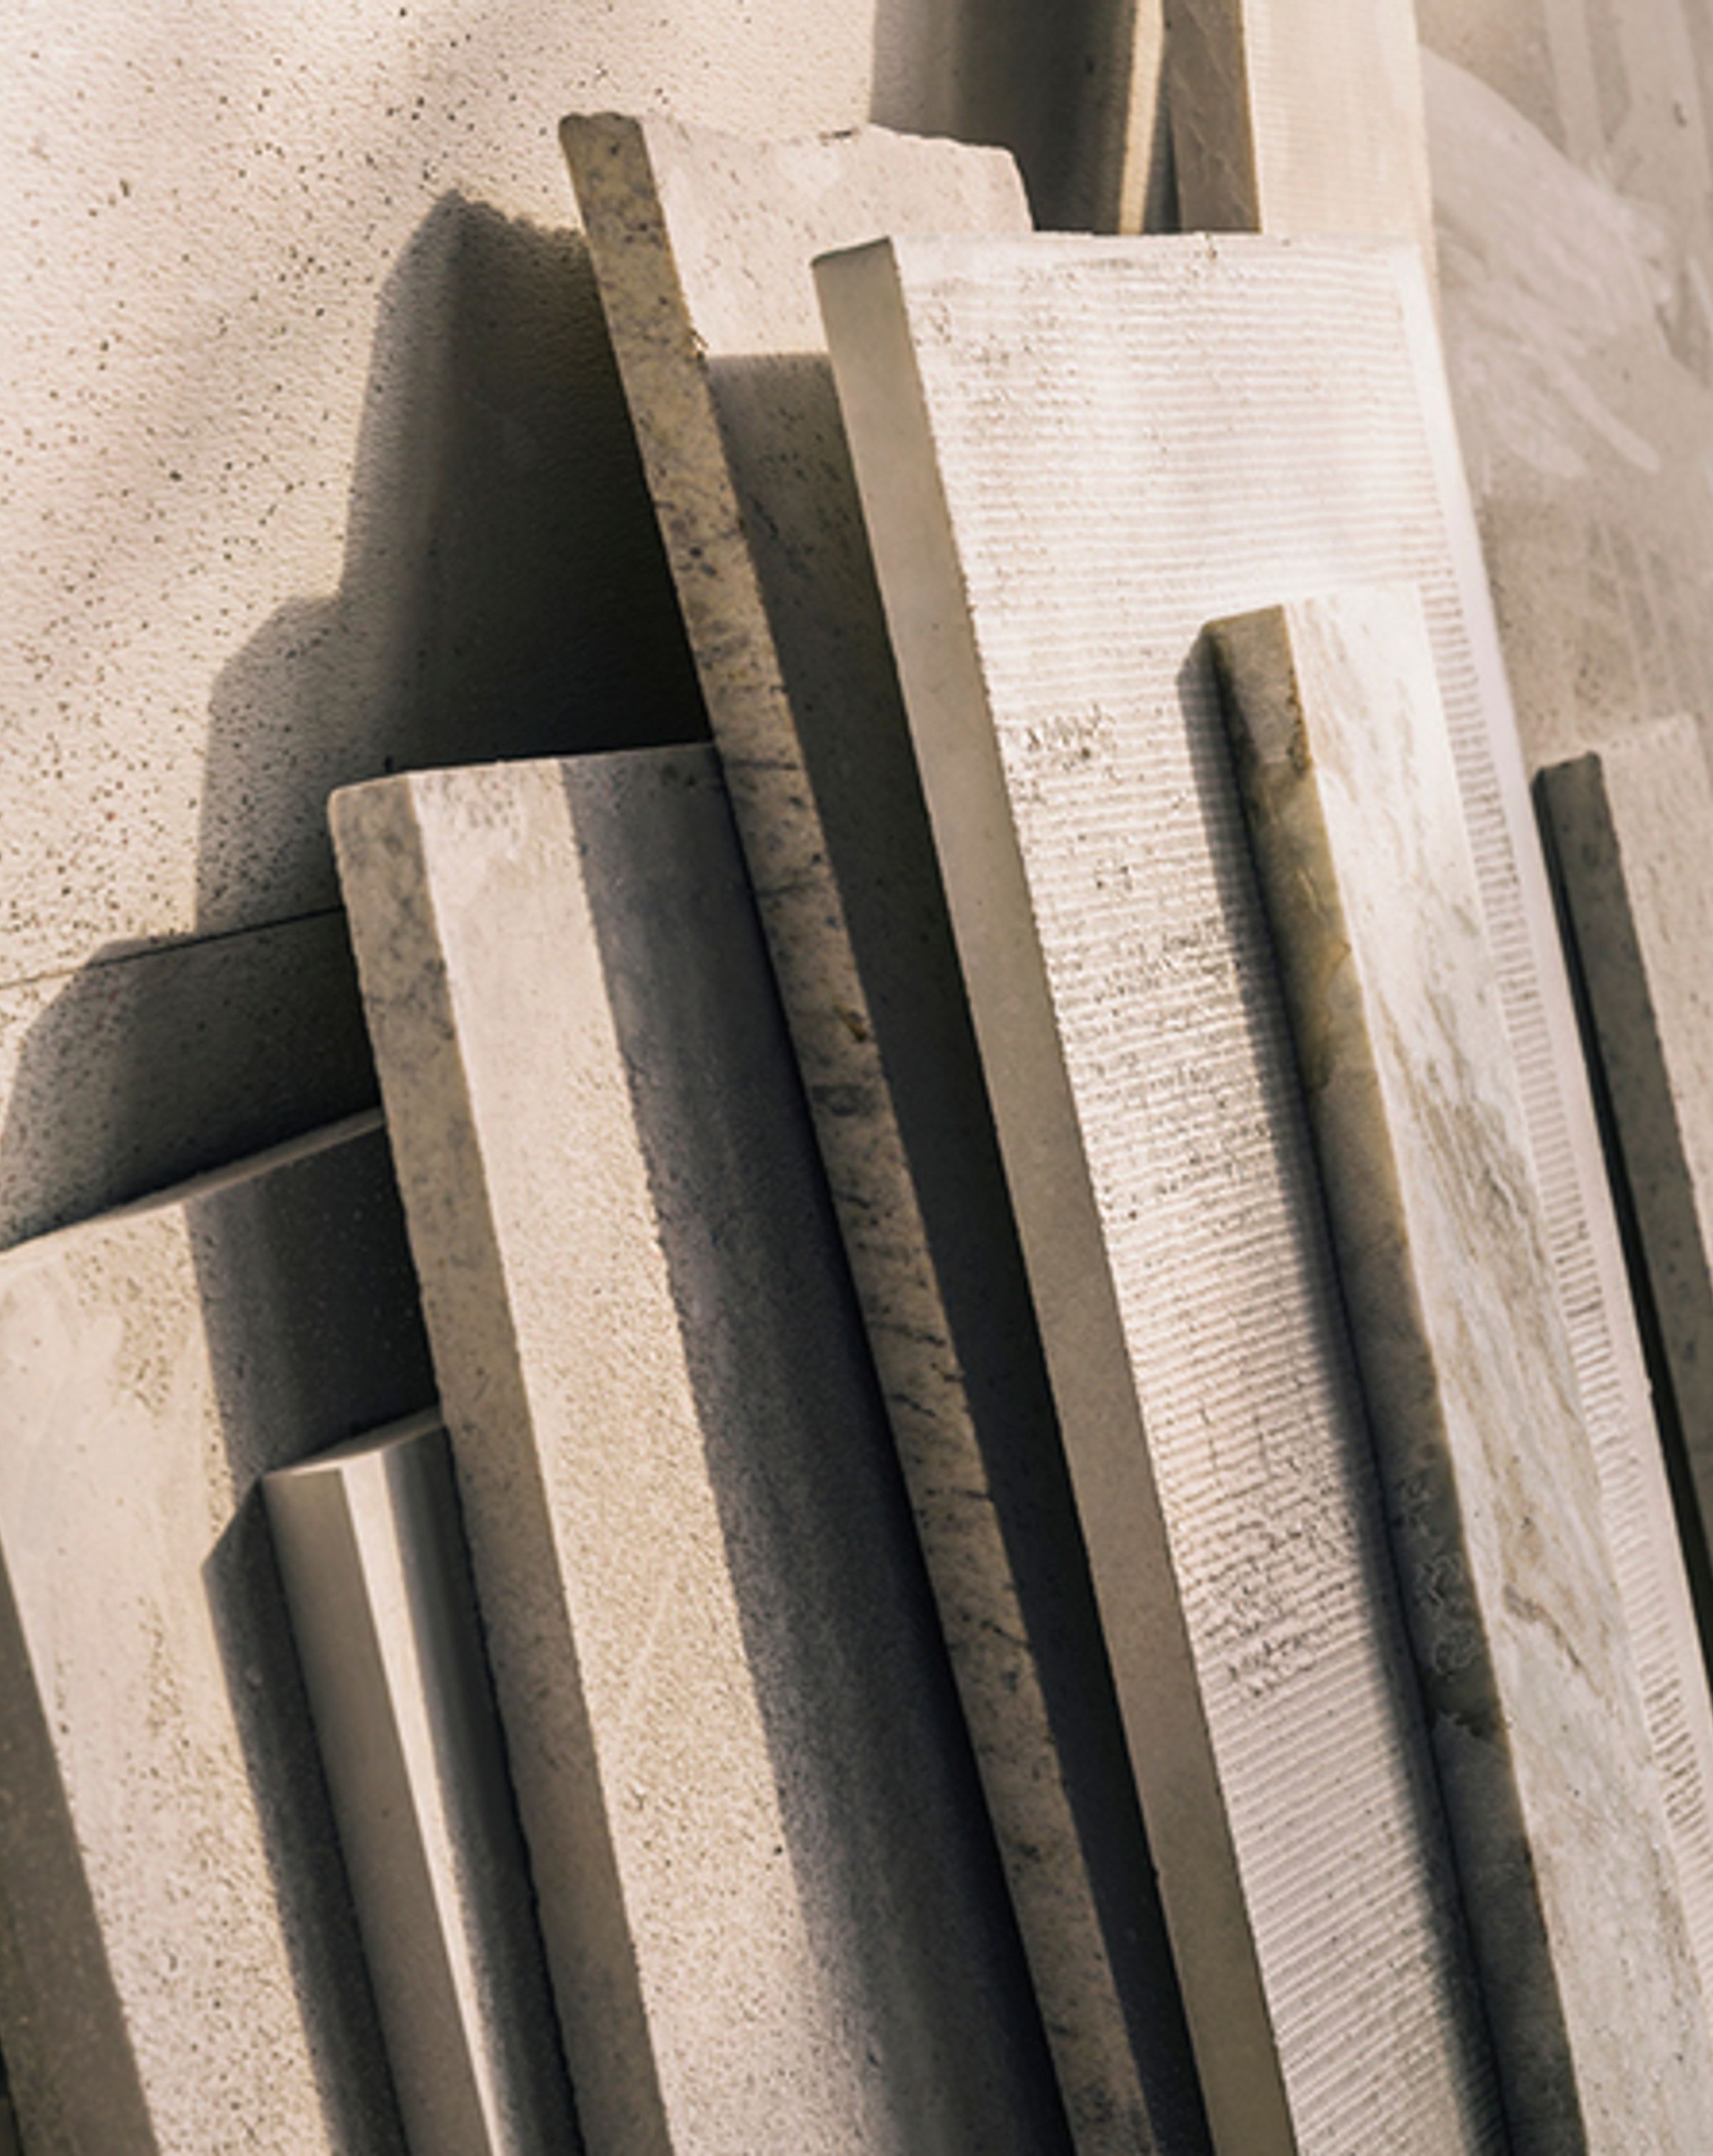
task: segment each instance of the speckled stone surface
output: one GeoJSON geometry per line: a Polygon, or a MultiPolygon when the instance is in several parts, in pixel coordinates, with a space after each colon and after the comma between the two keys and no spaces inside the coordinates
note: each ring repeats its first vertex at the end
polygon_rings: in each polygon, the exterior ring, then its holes
{"type": "Polygon", "coordinates": [[[833,2156],[1052,2151],[1067,2145],[1051,2077],[713,752],[702,748],[413,776],[335,797],[334,830],[579,2112],[592,2156],[833,2156]]]}
{"type": "Polygon", "coordinates": [[[1018,175],[1003,154],[868,130],[827,140],[753,144],[654,119],[572,118],[562,131],[608,315],[973,1738],[1079,2146],[1090,2156],[1201,2133],[1172,1979],[1062,1474],[1053,1475],[1058,1443],[999,1177],[895,672],[840,426],[809,266],[815,253],[884,232],[1028,228],[1018,175]]]}
{"type": "Polygon", "coordinates": [[[1196,0],[1175,8],[1165,58],[1181,228],[1251,231],[1297,237],[1364,233],[1411,240],[1421,247],[1430,273],[1434,264],[1433,211],[1415,13],[1411,0],[1318,0],[1311,8],[1283,8],[1273,0],[1196,0]]]}
{"type": "Polygon", "coordinates": [[[1713,948],[1713,786],[1695,722],[1678,716],[1541,772],[1536,784],[1582,983],[1610,1117],[1608,1137],[1631,1210],[1645,1295],[1656,1326],[1664,1367],[1655,1373],[1689,1479],[1685,1494],[1698,1513],[1703,1566],[1713,1522],[1713,980],[1708,968],[1713,948]]]}
{"type": "Polygon", "coordinates": [[[1181,408],[1147,412],[1129,375],[1136,337],[1168,341],[1166,367],[1208,367],[1180,308],[1136,295],[1130,275],[1151,248],[1046,241],[890,243],[819,264],[832,344],[1006,1161],[1218,2145],[1249,2149],[1492,2148],[1498,2130],[1494,2087],[1387,1562],[1384,1529],[1273,978],[1208,679],[1187,665],[1208,575],[1185,546],[1200,530],[1182,475],[1148,467],[1189,436],[1181,408]],[[1184,646],[1159,642],[1167,594],[1186,609],[1184,646]]]}
{"type": "Polygon", "coordinates": [[[432,1380],[384,1139],[372,1116],[25,1246],[0,1262],[0,2038],[30,2156],[121,2150],[162,2156],[401,2156],[403,2147],[256,1481],[266,1470],[432,1400],[432,1380]]]}
{"type": "Polygon", "coordinates": [[[1262,886],[1277,945],[1362,1381],[1387,1491],[1402,1581],[1517,2146],[1536,2150],[1632,2148],[1696,2150],[1713,2131],[1713,2057],[1678,1896],[1670,1839],[1600,1517],[1598,1483],[1584,1433],[1430,645],[1413,589],[1358,589],[1216,624],[1213,631],[1262,886]]]}

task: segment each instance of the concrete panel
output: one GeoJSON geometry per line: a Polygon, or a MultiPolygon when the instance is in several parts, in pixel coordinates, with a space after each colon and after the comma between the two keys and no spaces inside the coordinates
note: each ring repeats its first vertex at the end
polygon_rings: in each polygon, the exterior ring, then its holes
{"type": "Polygon", "coordinates": [[[580,2117],[598,2156],[680,2149],[706,2156],[1062,2148],[1064,2135],[809,1128],[711,750],[504,766],[384,782],[335,798],[335,834],[580,2117]]]}
{"type": "Polygon", "coordinates": [[[1713,1523],[1713,1008],[1707,958],[1713,947],[1713,883],[1707,869],[1713,798],[1704,751],[1694,721],[1680,716],[1541,772],[1536,781],[1607,1106],[1608,1160],[1629,1215],[1637,1300],[1649,1321],[1659,1362],[1653,1373],[1664,1430],[1677,1451],[1686,1551],[1702,1599],[1704,1635],[1713,1617],[1707,1598],[1709,1537],[1713,1523]]]}
{"type": "Polygon", "coordinates": [[[384,1137],[371,1116],[8,1253],[0,1262],[0,1543],[5,1594],[0,1599],[0,2040],[31,2156],[113,2150],[146,2156],[402,2151],[397,2116],[256,1483],[268,1469],[430,1401],[432,1382],[384,1137]]]}
{"type": "Polygon", "coordinates": [[[611,326],[860,1300],[1074,2128],[1084,2149],[1145,2146],[1153,2131],[1191,2131],[1196,2108],[1169,1969],[1063,1474],[1053,1476],[1056,1435],[1003,1190],[886,633],[838,414],[808,264],[818,251],[885,231],[1028,228],[1016,172],[1003,154],[869,131],[821,141],[749,144],[661,121],[609,117],[569,120],[563,132],[611,326]]]}
{"type": "Polygon", "coordinates": [[[1128,1732],[1218,2144],[1229,2148],[1495,2148],[1498,2112],[1388,1563],[1369,1443],[1344,1333],[1280,1004],[1208,672],[1194,660],[1201,619],[1228,590],[1316,572],[1346,520],[1389,537],[1398,507],[1365,526],[1341,476],[1319,327],[1336,317],[1364,371],[1354,454],[1366,474],[1388,452],[1375,410],[1419,429],[1391,250],[1295,250],[1264,242],[1036,240],[895,241],[818,264],[834,359],[1128,1732]]]}
{"type": "Polygon", "coordinates": [[[532,1889],[485,1657],[445,1433],[435,1411],[318,1453],[263,1478],[265,1501],[411,2156],[534,2156],[580,2148],[534,1909],[532,1889]]]}
{"type": "MultiPolygon", "coordinates": [[[[1359,581],[1417,581],[1426,608],[1587,1424],[1595,1449],[1603,1512],[1676,1843],[1684,1902],[1704,1980],[1713,1964],[1713,1722],[1582,1055],[1420,261],[1382,243],[1187,239],[1141,245],[1067,239],[910,252],[938,316],[920,327],[921,399],[931,384],[940,480],[981,501],[999,601],[987,598],[972,652],[961,600],[936,619],[898,583],[894,635],[931,649],[941,679],[977,693],[1074,700],[1083,693],[1075,665],[1117,669],[1127,701],[1164,709],[1195,735],[1210,691],[1194,644],[1203,619],[1359,581]],[[1014,442],[1017,466],[1003,487],[995,477],[995,442],[1014,442]],[[1034,413],[1033,429],[1000,429],[1001,413],[1034,413]],[[1029,580],[1019,565],[1033,559],[1064,572],[1029,580]]],[[[852,276],[876,324],[898,324],[903,301],[879,257],[852,276]]],[[[921,409],[878,392],[864,422],[880,433],[921,409]]],[[[916,369],[901,328],[887,350],[887,381],[910,380],[916,369]]],[[[919,516],[945,530],[925,466],[919,516]]]]}
{"type": "Polygon", "coordinates": [[[1252,231],[1291,236],[1367,233],[1415,241],[1433,270],[1434,225],[1419,56],[1413,0],[1318,0],[1312,8],[1290,9],[1274,0],[1193,0],[1174,9],[1167,62],[1172,149],[1182,228],[1252,231]]]}
{"type": "Polygon", "coordinates": [[[1544,1224],[1426,626],[1413,591],[1394,586],[1348,592],[1219,623],[1213,629],[1250,833],[1276,942],[1351,1321],[1476,1948],[1518,2145],[1544,2150],[1628,2148],[1644,2118],[1650,2148],[1695,2150],[1713,2126],[1713,2060],[1678,1899],[1675,1865],[1599,1515],[1598,1493],[1546,1247],[1544,1224]]]}

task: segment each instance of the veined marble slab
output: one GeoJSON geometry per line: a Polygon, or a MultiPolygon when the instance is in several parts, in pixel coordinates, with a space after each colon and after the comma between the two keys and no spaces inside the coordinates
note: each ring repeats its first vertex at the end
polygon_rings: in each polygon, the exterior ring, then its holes
{"type": "Polygon", "coordinates": [[[705,747],[434,773],[336,795],[333,829],[578,2111],[591,2156],[837,2156],[1064,2148],[1065,2132],[984,1818],[713,750],[705,747]]]}
{"type": "Polygon", "coordinates": [[[532,1890],[489,1680],[444,1430],[433,1411],[326,1450],[264,1477],[266,1503],[411,2156],[569,2156],[580,2147],[534,1910],[532,1890]]]}
{"type": "Polygon", "coordinates": [[[1697,726],[1679,716],[1543,770],[1536,783],[1580,973],[1609,1113],[1608,1142],[1633,1218],[1638,1293],[1650,1310],[1663,1365],[1654,1374],[1664,1420],[1680,1452],[1690,1514],[1685,1532],[1705,1591],[1709,1544],[1713,1542],[1713,877],[1709,860],[1713,792],[1697,726]]]}
{"type": "Polygon", "coordinates": [[[1640,2119],[1650,2148],[1695,2149],[1713,2128],[1713,2063],[1578,1402],[1427,628],[1413,591],[1396,586],[1355,590],[1218,623],[1213,631],[1261,884],[1277,947],[1357,1349],[1490,2012],[1522,2140],[1541,2149],[1633,2147],[1640,2119]]]}
{"type": "Polygon", "coordinates": [[[875,590],[809,269],[816,253],[888,231],[1028,230],[1022,187],[1007,156],[867,129],[823,141],[739,141],[663,120],[572,119],[562,134],[661,525],[1075,2136],[1084,2156],[1193,2141],[1203,2130],[1182,2024],[877,591],[875,590]]]}
{"type": "Polygon", "coordinates": [[[1188,0],[1175,8],[1165,49],[1172,153],[1182,228],[1260,232],[1295,237],[1362,233],[1415,241],[1432,275],[1435,240],[1419,49],[1413,0],[1316,0],[1313,7],[1290,8],[1274,0],[1188,0]]]}
{"type": "Polygon", "coordinates": [[[1415,1827],[1420,1738],[1398,1721],[1401,1646],[1372,1584],[1387,1566],[1281,1010],[1200,630],[1207,618],[1359,581],[1408,577],[1421,583],[1601,1492],[1695,1942],[1706,1943],[1708,1707],[1576,1041],[1418,257],[1396,244],[1234,238],[1121,242],[1071,238],[894,242],[819,264],[835,363],[1109,1633],[1189,2003],[1210,2083],[1244,2097],[1264,2084],[1251,2061],[1276,2058],[1272,2110],[1246,2133],[1280,2134],[1288,2109],[1307,2145],[1335,2145],[1382,2105],[1401,2148],[1490,2131],[1477,2097],[1468,2128],[1439,2126],[1481,2074],[1461,2013],[1435,1833],[1415,1827]],[[1295,1956],[1335,1923],[1326,1953],[1413,2002],[1419,2052],[1392,2041],[1363,2081],[1377,2025],[1331,2015],[1295,1956]],[[1166,1538],[1175,1572],[1145,1610],[1137,1552],[1166,1538]],[[1218,1820],[1223,1837],[1169,1853],[1161,1837],[1180,1821],[1218,1820]],[[1392,1967],[1415,1940],[1415,1990],[1397,1992],[1392,1967]],[[1377,1919],[1383,1878],[1409,1915],[1377,1919]],[[1335,1913],[1361,1876],[1352,1930],[1335,1913]]]}
{"type": "Polygon", "coordinates": [[[421,1409],[433,1389],[384,1137],[373,1114],[11,1251],[0,1262],[0,2040],[31,2156],[124,2149],[161,2156],[374,2156],[403,2146],[257,1481],[305,1451],[421,1409]]]}

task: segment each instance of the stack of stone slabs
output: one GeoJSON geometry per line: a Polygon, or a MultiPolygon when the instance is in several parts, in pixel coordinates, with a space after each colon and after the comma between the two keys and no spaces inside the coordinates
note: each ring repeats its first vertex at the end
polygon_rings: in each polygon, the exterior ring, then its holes
{"type": "Polygon", "coordinates": [[[433,1384],[384,1136],[372,1116],[13,1250],[0,1260],[0,2030],[26,2145],[43,2156],[96,2149],[207,2156],[241,2149],[286,2156],[377,2156],[403,2147],[257,1481],[307,1450],[426,1407],[433,1384]]]}
{"type": "Polygon", "coordinates": [[[871,130],[824,141],[762,144],[616,116],[567,121],[562,131],[622,370],[1064,2092],[1080,2148],[1092,2153],[1201,2131],[1180,2012],[839,419],[809,261],[817,252],[893,230],[1027,229],[1028,213],[1008,157],[871,130]]]}
{"type": "MultiPolygon", "coordinates": [[[[1534,867],[1520,860],[1515,745],[1418,259],[1385,244],[1193,239],[900,242],[823,265],[823,300],[977,1022],[1138,1764],[1162,1822],[1221,1819],[1230,1848],[1189,1846],[1197,1888],[1173,1927],[1199,2046],[1223,2046],[1252,1925],[1256,2025],[1278,2039],[1292,2114],[1336,2143],[1372,2026],[1334,2012],[1296,1958],[1323,1925],[1327,1962],[1386,1972],[1418,1940],[1422,2057],[1438,2075],[1452,2053],[1442,1866],[1431,1838],[1397,1833],[1421,1780],[1413,1732],[1394,1721],[1402,1690],[1367,1455],[1297,1105],[1295,1076],[1198,634],[1208,616],[1372,578],[1405,578],[1423,588],[1586,1409],[1598,1434],[1604,1521],[1627,1563],[1620,1576],[1689,1892],[1704,1840],[1705,1792],[1685,1733],[1699,1681],[1661,1618],[1658,1575],[1636,1558],[1633,1491],[1651,1455],[1618,1383],[1618,1312],[1596,1293],[1581,1162],[1587,1116],[1538,968],[1534,867]],[[1136,1606],[1156,1477],[1189,1642],[1188,1666],[1175,1667],[1136,1606]],[[1208,1915],[1223,1859],[1231,1969],[1218,1966],[1208,1915]],[[1377,1917],[1386,1877],[1412,1917],[1377,1917]]],[[[1389,2031],[1372,2076],[1400,2106],[1398,2146],[1436,2138],[1389,2031]]]]}
{"type": "Polygon", "coordinates": [[[1695,721],[1676,716],[1542,771],[1536,782],[1608,1106],[1608,1152],[1628,1210],[1638,1301],[1650,1319],[1658,1358],[1654,1391],[1684,1477],[1679,1499],[1693,1578],[1697,1574],[1705,1639],[1713,1635],[1713,880],[1708,864],[1713,787],[1695,721]]]}
{"type": "Polygon", "coordinates": [[[579,2116],[591,2156],[927,2156],[1064,2148],[1064,2128],[985,1820],[713,751],[703,747],[419,775],[335,796],[335,838],[579,2116]]]}

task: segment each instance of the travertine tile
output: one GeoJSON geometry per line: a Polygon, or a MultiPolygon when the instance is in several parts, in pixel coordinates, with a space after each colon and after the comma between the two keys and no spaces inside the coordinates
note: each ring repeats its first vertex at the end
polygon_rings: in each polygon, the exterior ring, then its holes
{"type": "Polygon", "coordinates": [[[411,2156],[541,2156],[579,2148],[521,1834],[482,1645],[446,1436],[435,1410],[326,1449],[263,1478],[267,1509],[411,2156]]]}
{"type": "Polygon", "coordinates": [[[403,2148],[256,1481],[306,1450],[420,1409],[433,1392],[384,1138],[372,1116],[9,1252],[0,1262],[0,2040],[32,2156],[121,2149],[174,2156],[372,2156],[403,2148]]]}
{"type": "Polygon", "coordinates": [[[816,252],[885,232],[1028,228],[1028,211],[1009,158],[869,129],[824,141],[741,142],[662,120],[572,119],[563,134],[617,351],[1074,2128],[1085,2156],[1202,2131],[1177,2005],[962,998],[878,593],[874,585],[809,269],[816,252]]]}
{"type": "Polygon", "coordinates": [[[1283,968],[1290,1018],[1435,1744],[1500,2058],[1531,2076],[1510,2097],[1528,2146],[1631,2147],[1642,2118],[1650,2147],[1695,2149],[1713,2124],[1713,2070],[1664,1816],[1600,1517],[1593,1464],[1583,1428],[1431,649],[1413,590],[1362,588],[1216,624],[1213,634],[1260,881],[1283,968]]]}
{"type": "Polygon", "coordinates": [[[1693,1517],[1686,1533],[1704,1573],[1713,1514],[1713,875],[1708,864],[1713,792],[1697,728],[1688,717],[1673,717],[1541,772],[1536,783],[1609,1110],[1608,1152],[1631,1210],[1641,1274],[1636,1288],[1650,1309],[1664,1366],[1654,1373],[1674,1440],[1681,1446],[1693,1517]]]}
{"type": "MultiPolygon", "coordinates": [[[[1268,1770],[1224,1776],[1230,1899],[1223,1932],[1180,1902],[1173,1928],[1203,2053],[1232,2039],[1239,1974],[1191,1958],[1254,1924],[1249,2000],[1288,2057],[1282,2077],[1311,2146],[1345,2132],[1361,2035],[1321,2018],[1311,1983],[1261,1988],[1275,1935],[1301,1943],[1300,1897],[1334,1845],[1342,1856],[1403,1811],[1419,1770],[1411,1733],[1392,1727],[1397,1664],[1370,1568],[1384,1565],[1365,1491],[1369,1480],[1269,962],[1199,634],[1209,617],[1364,579],[1420,581],[1618,1575],[1693,1935],[1709,1937],[1705,1691],[1419,260],[1380,242],[900,240],[821,265],[842,400],[871,527],[1140,1777],[1150,1773],[1154,1687],[1166,1681],[1165,1635],[1137,1623],[1136,1537],[1148,1534],[1156,1474],[1186,1625],[1182,1758],[1259,1744],[1268,1770]],[[1329,1784],[1319,1745],[1342,1730],[1341,1754],[1369,1774],[1329,1784]]],[[[1423,2052],[1388,2040],[1374,2088],[1434,2146],[1433,2107],[1409,2085],[1418,2066],[1432,2082],[1459,2053],[1443,2050],[1439,1979],[1423,1973],[1423,2052]]],[[[1418,1835],[1392,1846],[1394,1878],[1423,1940],[1437,1937],[1438,1872],[1418,1835]]],[[[1157,1783],[1155,1830],[1172,1914],[1171,1862],[1158,1840],[1177,1792],[1157,1783]]],[[[1407,1933],[1395,1920],[1366,1934],[1383,1969],[1407,1933]]]]}
{"type": "Polygon", "coordinates": [[[713,752],[704,748],[415,775],[336,796],[334,831],[578,2109],[591,2155],[769,2156],[1062,2148],[1064,2128],[967,1751],[713,752]]]}

